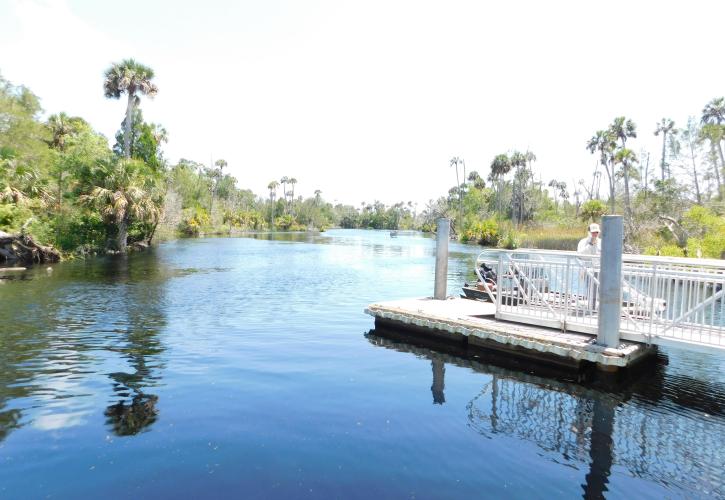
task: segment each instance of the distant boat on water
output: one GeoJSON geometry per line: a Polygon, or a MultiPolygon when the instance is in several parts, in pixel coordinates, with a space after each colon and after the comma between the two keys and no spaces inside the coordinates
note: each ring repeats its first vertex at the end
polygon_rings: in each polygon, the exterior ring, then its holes
{"type": "Polygon", "coordinates": [[[396,230],[391,230],[390,233],[390,237],[397,237],[398,235],[398,231],[396,230]]]}

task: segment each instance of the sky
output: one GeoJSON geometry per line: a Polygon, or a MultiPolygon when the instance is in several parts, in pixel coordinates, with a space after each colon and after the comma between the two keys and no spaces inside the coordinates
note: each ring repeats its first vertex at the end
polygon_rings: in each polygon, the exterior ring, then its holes
{"type": "Polygon", "coordinates": [[[534,175],[547,183],[553,178],[573,185],[579,178],[589,181],[596,159],[586,149],[586,140],[624,114],[638,125],[639,136],[631,148],[649,150],[651,162],[659,163],[661,144],[653,134],[657,121],[666,116],[681,126],[713,98],[725,95],[725,63],[720,25],[725,13],[725,1],[565,1],[289,0],[126,1],[121,3],[102,0],[0,0],[0,74],[15,84],[24,84],[40,97],[46,115],[63,111],[86,119],[97,130],[112,139],[124,118],[125,103],[103,98],[103,72],[113,63],[130,57],[154,69],[159,92],[155,99],[141,98],[145,120],[165,126],[169,136],[164,155],[173,163],[183,158],[206,163],[224,158],[241,186],[266,197],[269,182],[285,176],[298,179],[294,194],[311,197],[318,188],[327,201],[344,203],[413,201],[423,208],[426,202],[444,195],[457,183],[451,157],[463,157],[468,172],[475,170],[486,178],[493,156],[516,149],[535,152],[534,175]]]}

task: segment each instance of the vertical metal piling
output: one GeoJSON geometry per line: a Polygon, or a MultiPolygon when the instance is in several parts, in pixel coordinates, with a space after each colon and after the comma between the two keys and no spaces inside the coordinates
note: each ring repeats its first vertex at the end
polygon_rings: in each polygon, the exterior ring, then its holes
{"type": "Polygon", "coordinates": [[[610,215],[602,217],[602,247],[600,263],[599,284],[599,314],[597,343],[609,347],[617,347],[621,341],[619,336],[622,298],[622,262],[623,240],[623,225],[622,216],[610,215]]]}
{"type": "Polygon", "coordinates": [[[450,221],[446,218],[440,218],[437,222],[436,254],[435,271],[434,300],[445,300],[447,295],[447,280],[448,258],[448,246],[450,230],[450,221]]]}

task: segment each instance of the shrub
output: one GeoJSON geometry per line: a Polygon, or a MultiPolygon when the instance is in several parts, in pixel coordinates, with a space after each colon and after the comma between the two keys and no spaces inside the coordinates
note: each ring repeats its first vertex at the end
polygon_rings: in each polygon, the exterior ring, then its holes
{"type": "Polygon", "coordinates": [[[520,247],[523,235],[523,234],[513,229],[509,229],[506,233],[501,241],[501,246],[509,250],[514,250],[520,247]]]}
{"type": "Polygon", "coordinates": [[[13,203],[7,204],[0,204],[0,230],[11,233],[17,232],[19,230],[26,220],[33,216],[32,211],[23,206],[19,206],[13,203]]]}
{"type": "Polygon", "coordinates": [[[671,244],[665,244],[659,247],[655,246],[651,246],[647,247],[644,251],[645,255],[655,255],[675,257],[685,257],[685,251],[677,245],[671,244]]]}
{"type": "Polygon", "coordinates": [[[582,204],[579,215],[583,220],[592,222],[598,220],[607,213],[607,207],[605,203],[600,200],[594,199],[589,200],[582,204]]]}
{"type": "Polygon", "coordinates": [[[687,245],[688,255],[693,257],[699,255],[708,258],[725,258],[725,218],[709,209],[701,206],[693,206],[683,215],[683,226],[691,236],[688,240],[687,245]]]}
{"type": "Polygon", "coordinates": [[[58,237],[56,241],[58,246],[62,249],[69,251],[84,253],[90,251],[103,249],[106,243],[107,233],[107,227],[98,213],[74,214],[67,219],[56,220],[58,237]]]}
{"type": "Polygon", "coordinates": [[[275,226],[280,229],[285,230],[291,230],[294,223],[294,218],[289,214],[285,214],[275,219],[275,226]]]}
{"type": "Polygon", "coordinates": [[[209,216],[206,210],[200,207],[193,207],[195,208],[185,209],[178,229],[184,234],[190,236],[198,236],[205,227],[209,226],[210,222],[209,216]]]}
{"type": "Polygon", "coordinates": [[[474,222],[464,229],[461,236],[462,241],[466,242],[470,241],[474,241],[479,244],[485,246],[497,246],[499,242],[499,230],[498,223],[493,219],[489,218],[489,219],[474,222]]]}

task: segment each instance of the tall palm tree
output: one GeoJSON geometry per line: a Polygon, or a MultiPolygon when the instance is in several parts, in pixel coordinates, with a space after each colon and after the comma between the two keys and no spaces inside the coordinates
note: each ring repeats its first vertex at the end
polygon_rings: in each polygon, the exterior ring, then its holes
{"type": "Polygon", "coordinates": [[[461,187],[459,179],[458,170],[458,165],[462,163],[462,159],[456,156],[450,159],[450,165],[451,167],[455,166],[456,175],[457,183],[457,190],[459,206],[459,217],[462,221],[463,208],[462,210],[462,200],[461,187]]]}
{"type": "Polygon", "coordinates": [[[626,148],[627,138],[637,138],[636,126],[632,120],[627,119],[624,116],[615,118],[609,129],[611,135],[617,140],[621,141],[621,146],[614,151],[612,167],[614,173],[614,164],[621,164],[621,172],[623,176],[625,185],[625,214],[628,220],[630,231],[632,226],[632,215],[629,183],[633,169],[632,166],[637,160],[635,153],[626,148]]]}
{"type": "Polygon", "coordinates": [[[556,179],[552,179],[548,184],[548,186],[552,188],[552,192],[554,197],[555,207],[555,212],[558,212],[558,194],[560,190],[559,185],[561,184],[556,179]]]}
{"type": "Polygon", "coordinates": [[[118,252],[125,253],[127,249],[128,227],[134,220],[142,221],[154,224],[158,222],[161,212],[158,197],[154,195],[154,186],[149,183],[149,177],[139,172],[139,161],[124,159],[115,162],[103,171],[99,177],[101,185],[93,186],[89,194],[81,195],[80,202],[98,208],[102,216],[107,223],[116,225],[117,230],[116,245],[118,252]]]}
{"type": "Polygon", "coordinates": [[[465,192],[466,188],[466,178],[467,180],[466,173],[466,167],[465,160],[461,158],[460,161],[462,165],[463,171],[463,192],[465,192]]]}
{"type": "Polygon", "coordinates": [[[722,185],[720,177],[720,169],[725,169],[725,158],[723,154],[722,142],[725,137],[725,98],[721,97],[712,100],[703,108],[701,122],[705,125],[702,129],[703,136],[709,140],[712,148],[717,150],[720,160],[720,168],[715,164],[715,171],[718,188],[718,192],[720,195],[722,185]]]}
{"type": "Polygon", "coordinates": [[[674,134],[674,130],[675,124],[673,120],[666,118],[662,118],[655,131],[653,135],[657,136],[661,133],[663,138],[662,143],[661,173],[661,180],[665,181],[666,161],[666,150],[667,138],[668,134],[674,134]]]}
{"type": "Polygon", "coordinates": [[[484,189],[486,184],[484,179],[480,175],[477,171],[473,171],[468,174],[467,180],[473,183],[474,188],[479,189],[484,189]]]}
{"type": "Polygon", "coordinates": [[[614,136],[616,140],[621,140],[623,149],[626,146],[626,142],[628,138],[637,138],[636,130],[636,126],[633,121],[622,116],[615,118],[609,129],[614,136]]]}
{"type": "MultiPolygon", "coordinates": [[[[79,122],[83,120],[79,118],[71,118],[64,112],[49,116],[47,126],[51,133],[51,137],[48,143],[50,147],[58,151],[62,154],[66,151],[67,141],[74,133],[77,133],[79,122]]],[[[57,188],[56,205],[59,212],[62,210],[62,200],[63,190],[62,185],[65,172],[61,162],[58,162],[57,169],[57,188]]]]}
{"type": "Polygon", "coordinates": [[[298,182],[296,178],[292,178],[288,179],[288,183],[289,183],[292,189],[291,190],[292,195],[291,196],[291,200],[289,201],[293,201],[294,199],[294,192],[296,183],[298,182]]]}
{"type": "Polygon", "coordinates": [[[74,133],[76,128],[72,118],[68,116],[64,111],[50,116],[47,123],[47,126],[51,134],[51,139],[47,141],[50,147],[62,152],[66,150],[66,140],[74,133]]]}
{"type": "Polygon", "coordinates": [[[210,191],[211,197],[210,208],[209,213],[211,218],[212,212],[215,196],[220,182],[223,177],[223,169],[228,165],[227,161],[223,159],[219,159],[213,163],[218,168],[214,169],[209,169],[209,175],[211,183],[210,191]]]}
{"type": "Polygon", "coordinates": [[[514,151],[510,156],[511,167],[516,169],[516,172],[513,183],[513,208],[514,222],[519,225],[522,222],[524,209],[524,194],[528,176],[525,170],[528,164],[526,155],[518,151],[514,151]]]}
{"type": "Polygon", "coordinates": [[[228,162],[226,160],[222,159],[218,159],[215,163],[215,167],[216,165],[222,173],[224,171],[222,170],[228,166],[228,162]]]}
{"type": "Polygon", "coordinates": [[[285,212],[286,214],[287,196],[287,191],[286,186],[289,181],[289,179],[287,176],[283,176],[280,180],[281,186],[282,184],[282,188],[285,204],[285,212]]]}
{"type": "Polygon", "coordinates": [[[725,123],[725,97],[720,97],[712,100],[703,108],[702,115],[702,123],[715,123],[720,124],[725,123]]]}
{"type": "Polygon", "coordinates": [[[698,151],[700,147],[700,130],[696,121],[693,117],[690,117],[687,122],[687,126],[679,131],[679,135],[686,144],[689,152],[689,158],[692,164],[691,170],[693,178],[697,203],[698,205],[702,205],[702,194],[700,188],[700,182],[697,166],[698,151]]]}
{"type": "Polygon", "coordinates": [[[609,197],[611,213],[615,213],[615,181],[612,162],[616,144],[615,140],[610,131],[600,130],[587,142],[587,148],[592,154],[599,151],[600,157],[600,164],[603,166],[608,177],[609,191],[609,197]]]}
{"type": "Polygon", "coordinates": [[[127,106],[124,125],[124,157],[130,158],[132,124],[134,111],[140,101],[140,93],[152,98],[158,93],[158,87],[151,81],[155,75],[152,69],[137,62],[133,59],[125,59],[119,63],[115,63],[105,71],[104,89],[105,97],[119,99],[124,92],[127,96],[127,106]]]}
{"type": "Polygon", "coordinates": [[[275,180],[269,183],[267,187],[270,192],[270,227],[273,227],[274,205],[274,201],[276,196],[276,190],[279,186],[279,183],[275,180]]]}
{"type": "Polygon", "coordinates": [[[719,194],[722,186],[722,181],[720,175],[720,171],[725,165],[725,160],[723,157],[721,143],[725,137],[725,126],[713,123],[703,125],[700,130],[700,136],[701,140],[706,140],[710,143],[710,147],[712,154],[712,163],[718,190],[719,194]],[[718,158],[721,160],[718,166],[718,158]]]}
{"type": "Polygon", "coordinates": [[[614,159],[615,164],[621,165],[621,170],[623,174],[625,189],[625,213],[630,234],[632,230],[632,214],[630,194],[629,181],[631,173],[634,169],[634,165],[638,160],[635,153],[631,149],[625,148],[621,148],[616,153],[614,159]]]}
{"type": "Polygon", "coordinates": [[[497,183],[496,196],[496,202],[499,215],[502,213],[501,201],[501,194],[503,186],[503,177],[511,171],[512,167],[510,159],[507,154],[498,154],[493,160],[490,166],[491,172],[489,176],[490,180],[497,183]]]}

